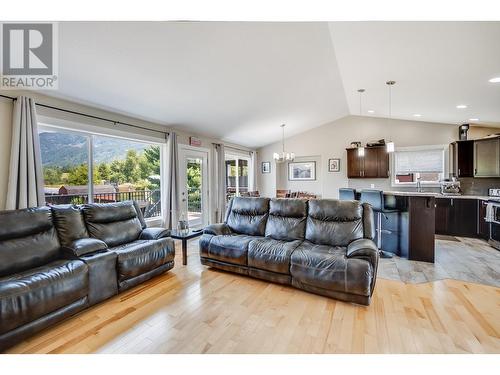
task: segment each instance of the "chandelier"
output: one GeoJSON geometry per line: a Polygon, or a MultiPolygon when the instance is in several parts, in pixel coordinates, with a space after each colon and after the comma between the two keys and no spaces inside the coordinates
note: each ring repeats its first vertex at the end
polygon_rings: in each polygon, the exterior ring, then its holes
{"type": "Polygon", "coordinates": [[[276,163],[281,163],[286,162],[284,161],[290,162],[294,161],[295,157],[294,153],[285,152],[285,137],[284,133],[285,123],[280,126],[282,129],[282,152],[280,153],[273,153],[273,159],[274,159],[276,163]]]}

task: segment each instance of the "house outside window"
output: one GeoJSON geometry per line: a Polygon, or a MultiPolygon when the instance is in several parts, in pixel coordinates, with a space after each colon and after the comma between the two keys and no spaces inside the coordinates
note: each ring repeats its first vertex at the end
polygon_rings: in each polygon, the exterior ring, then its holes
{"type": "Polygon", "coordinates": [[[401,148],[395,151],[393,155],[393,163],[392,186],[415,186],[419,180],[422,185],[433,186],[438,186],[445,177],[445,154],[446,146],[424,146],[420,147],[415,147],[401,148]]]}
{"type": "Polygon", "coordinates": [[[46,204],[65,204],[106,203],[133,200],[137,201],[146,218],[156,218],[161,216],[161,159],[160,155],[161,149],[159,144],[65,129],[41,124],[39,132],[46,204]]]}

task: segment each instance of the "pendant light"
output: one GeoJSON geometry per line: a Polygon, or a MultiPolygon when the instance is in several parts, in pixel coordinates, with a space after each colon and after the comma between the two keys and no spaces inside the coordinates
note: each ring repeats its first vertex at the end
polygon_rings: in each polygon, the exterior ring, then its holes
{"type": "MultiPolygon", "coordinates": [[[[362,115],[362,95],[365,91],[365,89],[358,89],[359,97],[359,113],[361,117],[362,115]]],[[[365,148],[360,144],[357,149],[357,153],[358,157],[364,157],[365,155],[365,148]]]]}
{"type": "Polygon", "coordinates": [[[291,153],[285,152],[285,138],[284,129],[286,125],[282,124],[280,127],[282,128],[282,152],[280,153],[273,153],[273,159],[274,159],[276,163],[281,163],[286,162],[284,161],[290,162],[294,161],[295,157],[295,153],[291,153]]]}
{"type": "MultiPolygon", "coordinates": [[[[391,81],[387,81],[386,84],[388,85],[389,95],[389,119],[393,118],[392,117],[392,90],[391,92],[392,86],[397,82],[392,80],[391,81]]],[[[386,151],[389,153],[393,153],[395,150],[395,146],[394,142],[390,141],[389,141],[387,142],[386,143],[386,151]]]]}

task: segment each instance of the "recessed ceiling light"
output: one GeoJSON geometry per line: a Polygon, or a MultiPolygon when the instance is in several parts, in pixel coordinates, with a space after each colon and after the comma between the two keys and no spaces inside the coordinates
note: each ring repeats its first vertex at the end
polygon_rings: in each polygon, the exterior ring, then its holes
{"type": "Polygon", "coordinates": [[[421,117],[421,114],[415,114],[412,116],[417,117],[421,117]]]}
{"type": "Polygon", "coordinates": [[[477,118],[470,118],[469,121],[476,122],[474,121],[479,121],[479,119],[477,118]]]}
{"type": "Polygon", "coordinates": [[[466,105],[460,104],[462,105],[457,105],[456,108],[459,109],[463,109],[467,108],[467,105],[466,105]]]}
{"type": "Polygon", "coordinates": [[[500,77],[495,77],[491,79],[488,81],[491,83],[500,83],[500,77]]]}
{"type": "Polygon", "coordinates": [[[373,110],[369,110],[366,112],[370,113],[374,113],[376,111],[373,110]]]}

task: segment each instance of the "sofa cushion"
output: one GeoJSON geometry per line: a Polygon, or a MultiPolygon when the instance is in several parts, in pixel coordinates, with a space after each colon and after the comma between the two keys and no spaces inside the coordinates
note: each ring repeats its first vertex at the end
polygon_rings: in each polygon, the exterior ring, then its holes
{"type": "Polygon", "coordinates": [[[208,251],[207,258],[214,259],[223,262],[241,265],[247,265],[247,260],[248,246],[251,241],[262,237],[242,235],[228,235],[212,236],[208,245],[208,251]]]}
{"type": "Polygon", "coordinates": [[[293,251],[301,244],[302,240],[288,241],[277,240],[270,238],[262,238],[250,241],[248,248],[248,266],[255,268],[283,274],[290,274],[290,258],[293,251]]]}
{"type": "Polygon", "coordinates": [[[76,240],[89,237],[87,229],[84,222],[82,210],[78,206],[72,205],[55,205],[51,207],[54,224],[57,230],[57,231],[61,245],[68,247],[76,240]]]}
{"type": "Polygon", "coordinates": [[[45,207],[10,211],[4,211],[0,212],[0,276],[12,274],[40,266],[60,258],[60,244],[54,227],[52,223],[52,217],[50,208],[45,207]]]}
{"type": "Polygon", "coordinates": [[[169,238],[163,238],[158,240],[138,240],[118,246],[114,247],[108,250],[117,253],[118,280],[121,281],[129,279],[152,270],[166,263],[174,260],[175,253],[173,241],[169,238]]]}
{"type": "Polygon", "coordinates": [[[270,202],[269,216],[267,221],[265,233],[266,237],[271,237],[277,240],[293,240],[304,239],[306,226],[307,204],[306,200],[296,199],[283,199],[273,198],[270,202]]]}
{"type": "Polygon", "coordinates": [[[6,277],[0,279],[0,333],[4,333],[22,325],[37,319],[72,303],[86,296],[88,289],[88,269],[86,264],[78,260],[57,260],[46,265],[6,277]]]}
{"type": "Polygon", "coordinates": [[[308,203],[308,214],[305,239],[319,245],[342,246],[346,246],[354,240],[364,237],[363,224],[363,208],[361,203],[357,201],[345,201],[321,199],[323,200],[310,200],[308,203]]]}
{"type": "Polygon", "coordinates": [[[232,200],[228,209],[227,224],[230,229],[236,233],[249,235],[252,236],[264,236],[268,214],[269,206],[269,198],[249,198],[235,197],[232,200]]]}
{"type": "Polygon", "coordinates": [[[366,296],[370,296],[371,288],[371,281],[374,276],[373,268],[367,260],[358,258],[346,258],[346,247],[335,247],[331,246],[314,244],[308,241],[305,241],[295,249],[291,256],[291,273],[292,277],[301,283],[324,289],[366,296]]]}
{"type": "Polygon", "coordinates": [[[87,229],[91,237],[99,239],[103,241],[110,247],[118,246],[124,244],[137,240],[142,232],[142,225],[139,219],[133,201],[125,201],[123,202],[100,204],[87,204],[82,206],[87,229]]]}

